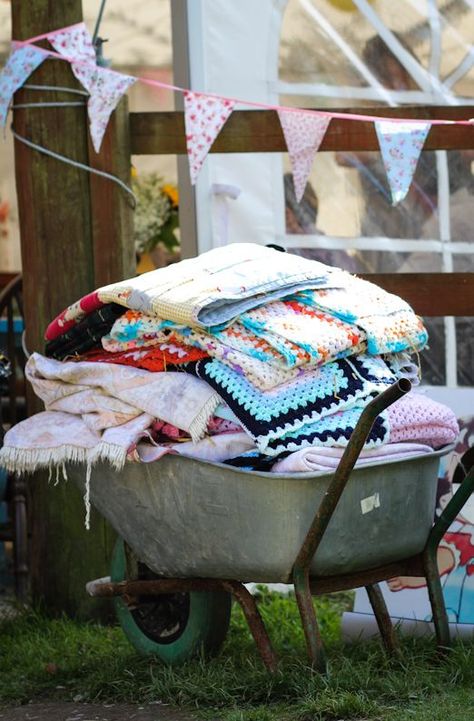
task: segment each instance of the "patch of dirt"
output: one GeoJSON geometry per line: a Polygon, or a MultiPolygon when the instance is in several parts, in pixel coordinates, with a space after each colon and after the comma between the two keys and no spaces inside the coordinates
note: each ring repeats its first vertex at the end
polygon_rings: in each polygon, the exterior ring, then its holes
{"type": "Polygon", "coordinates": [[[84,704],[68,702],[56,702],[54,703],[33,703],[14,708],[0,708],[0,721],[195,721],[195,717],[178,710],[158,704],[139,706],[116,704],[84,704]]]}

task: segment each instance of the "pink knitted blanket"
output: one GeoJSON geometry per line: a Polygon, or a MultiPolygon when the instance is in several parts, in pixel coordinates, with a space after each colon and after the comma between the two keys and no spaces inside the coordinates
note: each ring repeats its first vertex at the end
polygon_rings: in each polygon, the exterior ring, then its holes
{"type": "Polygon", "coordinates": [[[390,443],[409,442],[416,442],[428,445],[436,449],[455,441],[459,433],[459,427],[455,416],[449,407],[434,401],[418,392],[411,392],[388,408],[388,414],[390,430],[390,443]]]}

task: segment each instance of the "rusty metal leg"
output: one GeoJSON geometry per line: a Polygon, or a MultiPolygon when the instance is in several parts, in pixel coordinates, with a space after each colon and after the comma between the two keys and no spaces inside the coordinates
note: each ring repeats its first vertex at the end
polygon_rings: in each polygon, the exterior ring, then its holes
{"type": "Polygon", "coordinates": [[[124,599],[145,596],[156,596],[161,594],[181,592],[188,593],[192,591],[224,591],[233,595],[242,609],[263,662],[267,669],[273,674],[277,668],[277,658],[274,652],[265,626],[256,604],[255,599],[241,582],[232,580],[190,578],[189,579],[158,578],[150,580],[136,580],[113,582],[108,579],[98,579],[86,585],[87,591],[91,596],[107,598],[120,596],[124,599]]]}
{"type": "Polygon", "coordinates": [[[374,613],[385,650],[390,655],[395,655],[399,651],[393,625],[381,590],[379,584],[372,584],[365,587],[374,613]]]}
{"type": "Polygon", "coordinates": [[[299,569],[294,569],[293,576],[296,597],[306,641],[308,653],[312,666],[321,673],[326,673],[326,662],[324,649],[314,607],[310,587],[308,575],[299,569]]]}
{"type": "Polygon", "coordinates": [[[438,652],[445,654],[451,645],[449,625],[442,589],[437,562],[436,553],[427,548],[423,555],[423,566],[432,610],[432,614],[436,635],[438,652]]]}
{"type": "Polygon", "coordinates": [[[263,662],[270,673],[274,673],[277,668],[277,657],[272,647],[270,639],[254,598],[242,583],[235,581],[222,581],[221,584],[223,589],[229,592],[233,595],[240,605],[246,618],[249,627],[263,662]]]}
{"type": "Polygon", "coordinates": [[[292,573],[298,605],[311,661],[313,665],[323,672],[326,668],[323,647],[312,600],[309,578],[309,569],[339,502],[341,496],[377,416],[390,405],[401,397],[411,389],[411,384],[405,379],[401,379],[371,401],[364,409],[351,436],[348,444],[331,479],[304,539],[293,566],[292,573]]]}

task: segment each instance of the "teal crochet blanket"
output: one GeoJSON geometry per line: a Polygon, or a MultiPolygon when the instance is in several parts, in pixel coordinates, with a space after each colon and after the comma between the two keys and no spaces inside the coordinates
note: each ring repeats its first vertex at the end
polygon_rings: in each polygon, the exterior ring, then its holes
{"type": "MultiPolygon", "coordinates": [[[[236,370],[217,359],[206,359],[187,364],[184,370],[202,379],[212,386],[231,409],[249,435],[253,438],[260,452],[273,456],[285,451],[292,451],[306,446],[317,445],[345,446],[364,407],[373,397],[395,381],[395,377],[381,358],[359,355],[329,363],[319,368],[303,372],[293,380],[269,391],[262,391],[236,370]]],[[[388,441],[389,431],[385,417],[381,417],[380,422],[375,425],[366,447],[373,447],[388,441]]]]}

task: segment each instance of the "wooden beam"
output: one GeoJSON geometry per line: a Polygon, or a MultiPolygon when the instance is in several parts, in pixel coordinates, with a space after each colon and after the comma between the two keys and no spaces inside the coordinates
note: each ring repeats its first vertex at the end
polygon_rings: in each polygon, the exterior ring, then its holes
{"type": "MultiPolygon", "coordinates": [[[[271,110],[233,111],[209,152],[241,153],[246,152],[286,152],[287,148],[276,111],[271,110]]],[[[182,154],[186,152],[183,112],[152,112],[130,113],[131,152],[138,155],[159,154],[182,154]]],[[[332,119],[319,151],[379,151],[379,146],[373,122],[337,119],[332,119]]],[[[474,114],[474,108],[470,106],[431,107],[373,108],[343,109],[337,112],[365,114],[372,112],[381,117],[407,117],[423,119],[469,120],[474,114]]],[[[474,149],[474,126],[448,125],[444,126],[432,126],[424,147],[425,150],[435,150],[474,149]]]]}
{"type": "Polygon", "coordinates": [[[401,297],[409,303],[418,315],[425,316],[474,316],[474,273],[387,273],[385,274],[367,274],[359,276],[378,285],[387,291],[401,297]]]}

